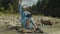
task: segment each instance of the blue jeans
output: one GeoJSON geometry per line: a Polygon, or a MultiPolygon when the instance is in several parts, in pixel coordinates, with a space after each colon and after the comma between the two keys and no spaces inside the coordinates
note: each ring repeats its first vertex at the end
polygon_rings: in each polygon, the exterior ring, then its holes
{"type": "MultiPolygon", "coordinates": [[[[21,23],[23,27],[27,29],[28,28],[27,23],[28,18],[29,19],[28,17],[25,17],[25,18],[21,20],[21,23]]],[[[30,17],[30,21],[29,29],[32,29],[33,27],[33,22],[31,18],[30,17]]]]}

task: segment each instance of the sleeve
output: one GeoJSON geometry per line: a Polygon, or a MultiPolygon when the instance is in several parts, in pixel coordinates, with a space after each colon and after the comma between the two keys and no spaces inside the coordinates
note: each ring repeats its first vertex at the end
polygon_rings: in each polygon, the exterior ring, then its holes
{"type": "Polygon", "coordinates": [[[30,12],[26,11],[25,13],[26,17],[31,17],[32,16],[30,12]]]}
{"type": "Polygon", "coordinates": [[[22,4],[21,6],[19,3],[19,13],[22,14],[23,12],[22,4]]]}
{"type": "Polygon", "coordinates": [[[23,20],[23,11],[24,13],[23,7],[20,3],[18,7],[18,8],[21,20],[22,18],[23,20]]]}

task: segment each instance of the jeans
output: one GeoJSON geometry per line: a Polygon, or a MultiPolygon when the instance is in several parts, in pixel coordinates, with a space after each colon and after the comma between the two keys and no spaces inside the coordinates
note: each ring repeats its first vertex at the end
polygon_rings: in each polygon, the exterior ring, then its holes
{"type": "MultiPolygon", "coordinates": [[[[21,20],[21,23],[23,27],[27,29],[28,28],[27,23],[28,18],[29,19],[28,17],[25,17],[25,18],[21,20]]],[[[32,29],[33,27],[33,20],[30,18],[30,20],[29,29],[32,29]]]]}

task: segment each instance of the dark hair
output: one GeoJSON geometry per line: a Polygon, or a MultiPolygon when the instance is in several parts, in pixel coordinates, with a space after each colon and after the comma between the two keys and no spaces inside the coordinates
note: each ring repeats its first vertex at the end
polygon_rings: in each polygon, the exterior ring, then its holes
{"type": "MultiPolygon", "coordinates": [[[[26,9],[27,11],[29,11],[29,7],[26,8],[25,9],[23,8],[24,11],[26,9]]],[[[23,6],[24,7],[24,6],[23,6]]]]}

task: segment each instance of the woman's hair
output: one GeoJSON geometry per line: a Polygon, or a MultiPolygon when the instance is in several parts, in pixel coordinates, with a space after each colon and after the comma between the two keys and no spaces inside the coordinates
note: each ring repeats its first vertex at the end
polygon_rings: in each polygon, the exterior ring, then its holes
{"type": "Polygon", "coordinates": [[[26,5],[24,5],[23,8],[25,10],[29,10],[29,7],[26,5]]]}

